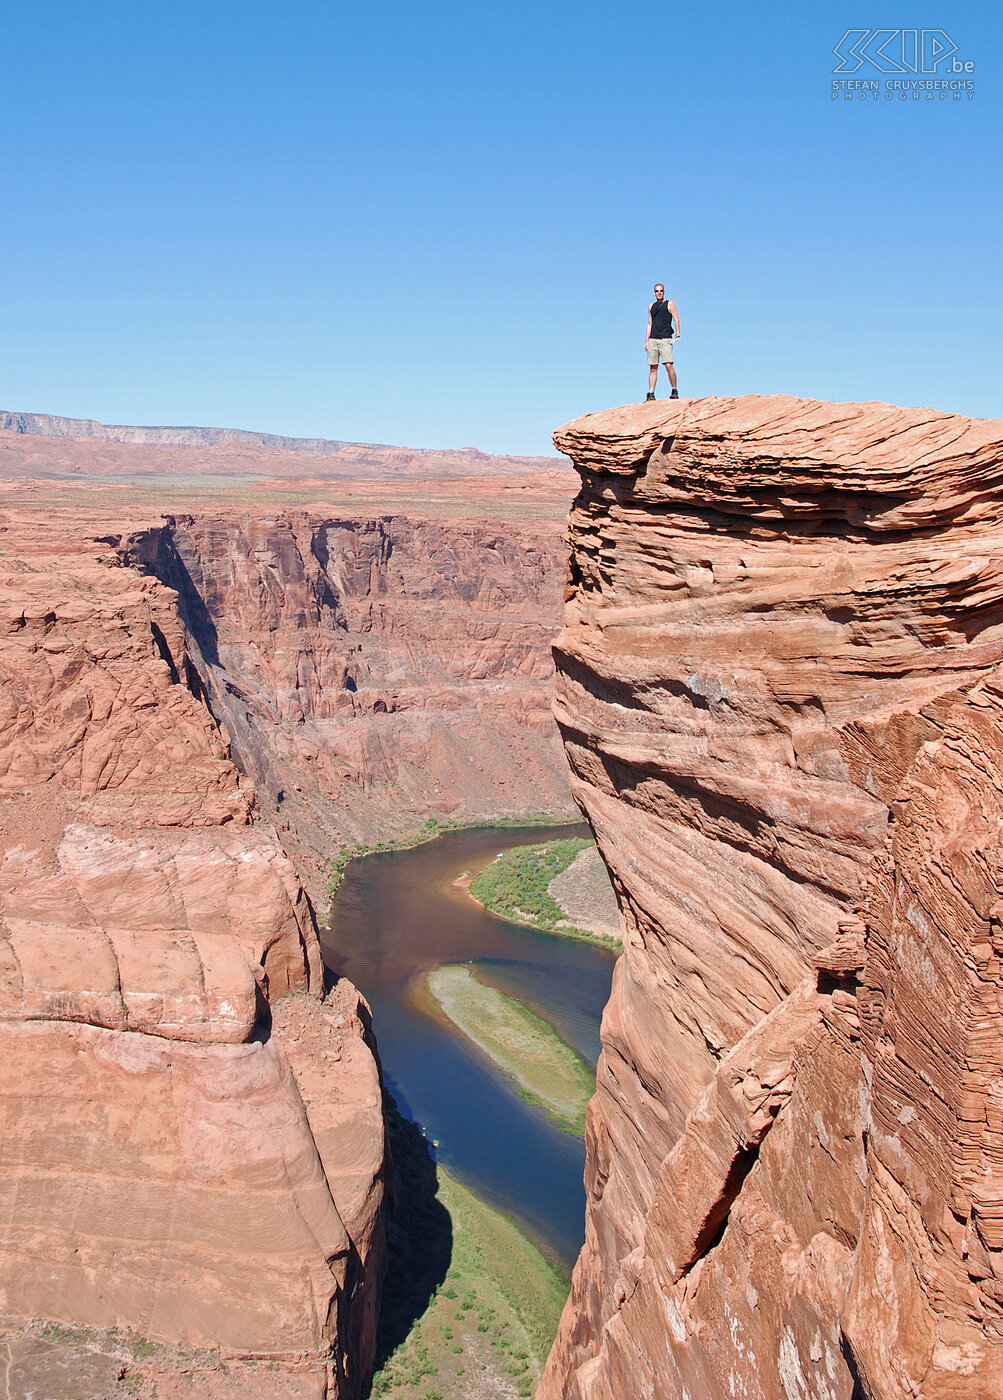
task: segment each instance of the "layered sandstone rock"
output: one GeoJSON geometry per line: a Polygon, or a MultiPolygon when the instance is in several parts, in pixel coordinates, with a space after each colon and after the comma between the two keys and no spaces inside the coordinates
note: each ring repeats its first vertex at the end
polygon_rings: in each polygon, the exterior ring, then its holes
{"type": "Polygon", "coordinates": [[[571,561],[556,710],[581,801],[623,904],[624,946],[603,1028],[603,1054],[589,1120],[587,1238],[540,1395],[543,1400],[849,1399],[853,1396],[942,1400],[1003,1395],[1003,870],[1000,863],[1003,814],[1003,425],[924,411],[770,398],[649,404],[588,416],[556,434],[584,478],[570,521],[571,561]]]}
{"type": "Polygon", "coordinates": [[[549,649],[558,624],[563,547],[558,520],[488,522],[432,517],[418,508],[405,516],[285,510],[223,511],[173,518],[161,529],[122,538],[121,553],[177,590],[201,684],[215,713],[223,718],[262,801],[303,855],[331,855],[341,845],[411,835],[430,812],[458,821],[571,809],[566,763],[552,721],[553,664],[549,649]]]}
{"type": "MultiPolygon", "coordinates": [[[[30,517],[25,512],[0,519],[0,563],[5,609],[0,631],[0,1314],[135,1332],[293,1367],[303,1395],[355,1396],[371,1358],[382,1258],[383,1134],[379,1078],[364,1003],[346,982],[322,1005],[323,972],[310,902],[274,828],[259,818],[253,789],[234,766],[229,737],[206,704],[174,591],[130,565],[117,543],[131,532],[118,521],[30,517]],[[279,997],[297,992],[295,1016],[279,997]]],[[[271,1393],[264,1370],[243,1392],[271,1393]]]]}

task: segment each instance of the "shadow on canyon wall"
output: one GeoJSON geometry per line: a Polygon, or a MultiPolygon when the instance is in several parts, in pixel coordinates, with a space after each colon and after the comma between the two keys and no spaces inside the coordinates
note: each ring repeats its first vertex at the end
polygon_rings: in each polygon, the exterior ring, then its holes
{"type": "MultiPolygon", "coordinates": [[[[329,857],[343,846],[412,836],[431,810],[463,823],[488,817],[518,817],[543,810],[563,815],[572,808],[567,767],[551,714],[553,667],[550,646],[559,625],[563,545],[554,500],[538,520],[525,502],[512,504],[503,529],[495,522],[444,514],[441,501],[424,501],[412,513],[335,513],[283,509],[240,513],[220,507],[202,515],[165,515],[165,524],[110,538],[123,562],[155,576],[177,594],[176,612],[185,636],[182,683],[207,706],[229,742],[229,758],[254,785],[260,816],[275,823],[285,846],[317,896],[325,885],[329,857]]],[[[173,643],[166,637],[154,641],[169,667],[173,643]]]]}
{"type": "MultiPolygon", "coordinates": [[[[445,1279],[452,1256],[453,1241],[451,1216],[438,1197],[439,1182],[436,1165],[420,1127],[402,1116],[393,1098],[384,1090],[384,1109],[393,1166],[393,1181],[390,1195],[391,1205],[387,1215],[387,1271],[382,1294],[374,1372],[378,1372],[400,1344],[404,1342],[445,1279]]],[[[363,1400],[370,1395],[371,1377],[363,1389],[363,1400]]]]}

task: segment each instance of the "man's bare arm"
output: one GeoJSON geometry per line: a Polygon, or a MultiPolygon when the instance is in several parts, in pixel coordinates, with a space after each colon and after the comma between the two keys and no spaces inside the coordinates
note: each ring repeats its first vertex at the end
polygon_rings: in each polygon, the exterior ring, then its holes
{"type": "MultiPolygon", "coordinates": [[[[672,315],[675,327],[675,334],[674,339],[678,340],[681,334],[681,330],[679,316],[674,301],[668,303],[669,310],[672,315]]],[[[649,327],[650,325],[650,316],[649,318],[649,327]]]]}
{"type": "Polygon", "coordinates": [[[651,331],[651,310],[649,309],[644,345],[645,350],[647,350],[651,331]]]}

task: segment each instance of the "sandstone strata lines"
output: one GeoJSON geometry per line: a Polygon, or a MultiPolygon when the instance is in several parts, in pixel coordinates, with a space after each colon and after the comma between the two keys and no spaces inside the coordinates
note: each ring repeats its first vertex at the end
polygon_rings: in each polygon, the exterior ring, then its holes
{"type": "MultiPolygon", "coordinates": [[[[293,1367],[304,1396],[355,1396],[372,1354],[382,1259],[383,1132],[379,1077],[364,1003],[346,982],[322,1005],[323,975],[312,911],[298,875],[233,762],[229,737],[209,708],[175,592],[128,563],[122,524],[107,519],[85,531],[74,518],[32,519],[24,513],[0,520],[0,563],[6,611],[0,631],[0,1313],[137,1332],[293,1367]],[[297,992],[295,1015],[277,997],[297,992]]],[[[161,526],[132,531],[146,539],[161,526]]]]}
{"type": "Polygon", "coordinates": [[[1003,1077],[1003,1024],[1000,1020],[1003,688],[996,669],[1003,652],[1003,425],[890,407],[751,398],[650,405],[588,416],[556,434],[584,479],[570,519],[571,560],[556,709],[580,800],[624,904],[625,943],[603,1029],[604,1049],[589,1119],[587,1239],[540,1396],[586,1400],[756,1397],[777,1400],[1003,1396],[1003,1156],[998,1087],[1003,1077]]]}
{"type": "Polygon", "coordinates": [[[553,672],[550,645],[559,621],[562,543],[558,522],[436,520],[416,509],[413,514],[374,516],[287,510],[232,511],[174,518],[163,529],[122,539],[121,552],[175,589],[213,710],[224,719],[260,796],[307,861],[361,839],[380,840],[413,832],[430,810],[457,820],[570,810],[567,770],[551,714],[553,672]]]}

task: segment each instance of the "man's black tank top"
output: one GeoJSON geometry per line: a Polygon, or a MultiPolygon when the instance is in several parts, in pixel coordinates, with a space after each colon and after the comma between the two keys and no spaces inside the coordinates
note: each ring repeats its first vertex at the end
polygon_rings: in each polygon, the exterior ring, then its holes
{"type": "Polygon", "coordinates": [[[651,327],[650,338],[655,339],[665,339],[670,338],[674,335],[673,324],[673,319],[666,300],[653,302],[650,308],[651,320],[651,327]]]}

